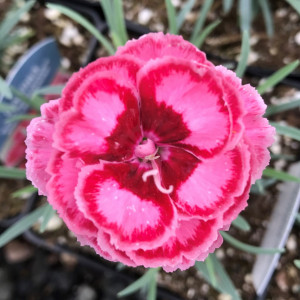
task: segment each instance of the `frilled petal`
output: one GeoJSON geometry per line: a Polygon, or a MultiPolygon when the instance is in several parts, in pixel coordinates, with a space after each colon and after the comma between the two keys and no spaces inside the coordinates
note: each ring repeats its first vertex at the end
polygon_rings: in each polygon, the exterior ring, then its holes
{"type": "Polygon", "coordinates": [[[269,125],[268,120],[262,117],[266,109],[266,105],[256,89],[249,85],[242,85],[241,80],[237,77],[235,73],[221,66],[215,67],[218,72],[222,73],[227,83],[229,84],[240,93],[240,98],[243,103],[245,111],[245,114],[243,118],[243,122],[245,129],[244,136],[244,140],[247,144],[251,153],[251,170],[252,176],[251,183],[254,183],[257,179],[261,178],[263,169],[269,164],[270,158],[270,154],[267,148],[274,142],[275,129],[269,125]]]}
{"type": "Polygon", "coordinates": [[[170,194],[176,205],[181,211],[193,216],[198,216],[204,220],[208,220],[222,215],[224,211],[233,205],[235,198],[243,193],[248,178],[249,170],[249,153],[246,147],[238,146],[232,150],[228,151],[208,160],[199,160],[184,150],[170,147],[162,150],[161,165],[162,181],[166,186],[173,185],[175,190],[170,194]]]}
{"type": "Polygon", "coordinates": [[[53,151],[52,156],[48,164],[47,170],[51,177],[47,185],[48,197],[49,202],[58,213],[67,225],[69,229],[73,231],[77,236],[84,235],[91,237],[96,235],[98,230],[90,220],[85,217],[78,207],[74,197],[74,192],[78,179],[78,174],[82,166],[82,162],[79,160],[70,158],[62,152],[57,151],[53,151]]]}
{"type": "Polygon", "coordinates": [[[154,247],[150,250],[141,250],[133,251],[128,255],[138,264],[142,264],[146,267],[153,267],[164,266],[169,271],[179,268],[185,269],[185,265],[190,266],[191,262],[199,258],[199,254],[202,253],[202,260],[211,252],[213,251],[212,247],[219,238],[218,227],[219,229],[219,221],[216,219],[205,221],[195,218],[190,218],[192,219],[179,220],[175,235],[170,238],[160,247],[154,247]]]}
{"type": "Polygon", "coordinates": [[[101,230],[100,229],[97,238],[97,247],[95,248],[99,247],[110,254],[111,258],[110,261],[120,262],[127,265],[132,267],[136,267],[137,265],[126,253],[120,249],[116,249],[116,248],[110,241],[110,235],[101,230]]]}
{"type": "Polygon", "coordinates": [[[101,165],[89,166],[83,168],[80,174],[75,194],[80,210],[100,228],[111,235],[111,243],[115,245],[117,249],[136,249],[140,248],[147,249],[151,248],[155,245],[160,245],[167,240],[170,235],[174,232],[177,221],[177,216],[173,205],[168,196],[158,191],[152,179],[148,179],[146,183],[142,179],[142,175],[147,169],[143,168],[137,163],[105,163],[101,165]]]}
{"type": "Polygon", "coordinates": [[[193,61],[194,63],[205,64],[212,67],[212,63],[206,60],[206,55],[196,47],[192,44],[184,40],[182,36],[160,33],[152,33],[145,35],[141,37],[137,40],[133,39],[134,40],[129,41],[123,46],[118,48],[116,54],[117,56],[130,55],[143,61],[144,62],[148,62],[149,60],[164,57],[172,57],[185,59],[189,61],[193,61]]]}
{"type": "Polygon", "coordinates": [[[136,144],[141,140],[141,131],[139,118],[138,99],[137,93],[134,87],[128,83],[118,78],[110,72],[100,75],[90,76],[77,91],[74,96],[74,108],[61,114],[59,121],[56,125],[56,131],[54,137],[54,146],[62,151],[66,151],[73,157],[80,157],[85,160],[93,159],[96,161],[103,159],[113,161],[122,161],[132,158],[136,144]]]}
{"type": "Polygon", "coordinates": [[[222,82],[213,69],[204,66],[196,68],[192,63],[180,59],[168,58],[151,61],[142,68],[138,74],[138,87],[141,99],[141,120],[143,127],[144,133],[157,143],[166,144],[172,144],[189,150],[199,157],[208,158],[214,156],[224,148],[228,141],[231,131],[230,117],[227,105],[224,101],[222,82]]]}
{"type": "Polygon", "coordinates": [[[101,58],[91,63],[82,69],[78,72],[73,74],[62,93],[61,105],[60,106],[60,112],[65,111],[70,109],[73,105],[74,96],[77,91],[81,86],[90,76],[99,75],[109,71],[114,73],[116,78],[124,80],[132,85],[136,85],[136,74],[140,67],[140,62],[132,56],[130,57],[126,55],[120,57],[114,57],[116,56],[101,58]]]}
{"type": "Polygon", "coordinates": [[[50,178],[49,174],[45,171],[48,162],[52,151],[52,144],[53,140],[54,126],[58,119],[59,100],[54,100],[41,106],[41,117],[36,118],[32,120],[30,124],[27,128],[27,137],[25,142],[27,146],[26,153],[27,164],[26,165],[26,174],[28,179],[32,181],[33,185],[38,188],[40,194],[47,195],[46,184],[50,178]]]}

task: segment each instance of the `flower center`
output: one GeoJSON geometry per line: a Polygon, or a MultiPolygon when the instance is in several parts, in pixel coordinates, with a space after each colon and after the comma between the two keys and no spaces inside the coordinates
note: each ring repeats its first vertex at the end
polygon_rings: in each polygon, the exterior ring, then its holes
{"type": "Polygon", "coordinates": [[[161,184],[161,178],[158,166],[156,160],[161,156],[157,155],[156,155],[158,151],[158,148],[152,140],[148,139],[144,140],[143,140],[141,144],[136,147],[135,151],[135,155],[139,158],[143,159],[146,162],[151,162],[152,168],[152,169],[145,172],[142,177],[143,181],[146,182],[148,177],[153,176],[155,185],[159,191],[165,194],[169,194],[173,191],[173,187],[171,184],[168,189],[164,188],[161,184]]]}

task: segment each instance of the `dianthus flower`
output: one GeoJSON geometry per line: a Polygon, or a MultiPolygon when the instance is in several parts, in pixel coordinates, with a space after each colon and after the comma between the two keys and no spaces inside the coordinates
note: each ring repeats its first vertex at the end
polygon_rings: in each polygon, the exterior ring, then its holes
{"type": "Polygon", "coordinates": [[[206,59],[205,54],[179,36],[159,33],[151,33],[120,47],[114,56],[97,60],[73,75],[63,91],[61,99],[52,101],[41,107],[42,116],[32,120],[28,128],[27,147],[27,176],[58,212],[69,228],[83,245],[91,245],[100,256],[112,261],[118,261],[130,266],[162,267],[167,271],[186,269],[194,264],[195,260],[203,260],[223,242],[219,231],[228,229],[231,223],[246,206],[251,184],[262,175],[262,171],[269,162],[269,153],[267,149],[273,141],[274,130],[263,116],[266,106],[254,87],[243,85],[234,73],[221,66],[216,67],[206,59]]]}

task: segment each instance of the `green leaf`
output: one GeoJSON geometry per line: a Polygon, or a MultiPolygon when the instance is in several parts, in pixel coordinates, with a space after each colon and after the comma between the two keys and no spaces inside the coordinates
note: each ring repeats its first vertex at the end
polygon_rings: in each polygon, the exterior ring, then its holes
{"type": "Polygon", "coordinates": [[[247,232],[250,231],[251,227],[247,221],[241,216],[239,216],[232,222],[232,226],[233,225],[237,228],[247,232]]]}
{"type": "Polygon", "coordinates": [[[159,269],[157,268],[154,268],[150,269],[140,278],[124,289],[117,294],[118,297],[124,297],[133,293],[137,291],[145,286],[147,286],[156,275],[159,269]]]}
{"type": "Polygon", "coordinates": [[[34,36],[34,31],[32,30],[25,34],[23,34],[18,31],[12,33],[4,39],[0,45],[0,50],[6,49],[7,48],[15,44],[20,44],[25,41],[34,36]]]}
{"type": "Polygon", "coordinates": [[[157,279],[156,272],[155,276],[153,276],[150,282],[147,296],[147,300],[156,300],[157,298],[156,299],[157,289],[157,279]]]}
{"type": "Polygon", "coordinates": [[[276,170],[271,168],[266,168],[263,172],[263,176],[274,178],[278,180],[287,181],[300,182],[300,178],[298,177],[296,177],[285,172],[276,170]]]}
{"type": "MultiPolygon", "coordinates": [[[[229,276],[224,268],[217,258],[216,258],[215,254],[210,254],[209,257],[211,257],[211,262],[212,262],[215,275],[216,279],[217,282],[215,287],[219,292],[230,295],[232,298],[232,300],[241,300],[241,299],[234,286],[229,276]]],[[[208,269],[207,270],[207,266],[208,265],[203,262],[197,262],[196,261],[195,266],[199,272],[201,272],[205,279],[211,284],[212,284],[208,269]]]]}
{"type": "Polygon", "coordinates": [[[194,44],[197,48],[201,48],[201,47],[203,43],[207,37],[221,22],[220,20],[217,20],[207,26],[205,28],[201,33],[199,37],[196,40],[194,44]]]}
{"type": "Polygon", "coordinates": [[[267,248],[258,247],[246,244],[236,239],[227,233],[225,232],[221,232],[221,234],[225,241],[226,241],[233,246],[238,249],[249,253],[256,254],[267,254],[284,253],[285,251],[285,249],[281,249],[267,248]]]}
{"type": "Polygon", "coordinates": [[[277,133],[280,134],[287,136],[294,139],[298,141],[300,141],[300,130],[294,127],[288,126],[286,125],[282,125],[275,122],[268,122],[274,127],[275,127],[277,133]]]}
{"type": "Polygon", "coordinates": [[[261,195],[265,193],[265,189],[274,184],[277,182],[277,179],[271,178],[267,179],[263,178],[263,179],[256,180],[255,184],[251,186],[251,188],[250,193],[254,194],[261,195]]]}
{"type": "Polygon", "coordinates": [[[10,104],[0,103],[0,112],[13,112],[16,108],[12,105],[10,104]]]}
{"type": "Polygon", "coordinates": [[[18,190],[14,192],[10,195],[13,198],[23,198],[25,196],[27,197],[32,194],[36,192],[37,192],[37,188],[33,187],[35,186],[29,185],[25,187],[18,190]]]}
{"type": "Polygon", "coordinates": [[[177,33],[178,33],[182,26],[186,18],[186,17],[190,12],[195,3],[195,0],[188,0],[184,5],[179,13],[176,18],[177,29],[177,33]]]}
{"type": "Polygon", "coordinates": [[[111,44],[98,30],[93,24],[76,12],[68,8],[61,5],[53,4],[47,4],[46,6],[49,8],[57,10],[63,14],[64,14],[75,21],[81,25],[88,31],[96,38],[97,38],[100,44],[107,50],[110,55],[113,55],[115,52],[115,50],[111,44]]]}
{"type": "Polygon", "coordinates": [[[172,3],[171,4],[171,0],[165,0],[165,5],[166,5],[168,20],[169,28],[168,32],[172,34],[176,34],[178,33],[176,21],[176,14],[175,9],[172,3]]]}
{"type": "Polygon", "coordinates": [[[43,233],[45,230],[48,224],[49,220],[53,217],[56,212],[52,207],[50,204],[48,204],[45,209],[43,215],[41,217],[42,219],[40,229],[40,233],[43,233]]]}
{"type": "Polygon", "coordinates": [[[300,260],[298,259],[299,260],[295,259],[294,262],[295,266],[299,269],[300,269],[300,260]]]}
{"type": "Polygon", "coordinates": [[[3,41],[16,24],[18,23],[22,15],[27,12],[31,9],[35,2],[34,0],[30,0],[32,1],[27,1],[24,5],[15,11],[9,12],[5,19],[1,22],[0,27],[0,44],[4,43],[3,42],[3,41]]]}
{"type": "Polygon", "coordinates": [[[15,223],[1,234],[0,237],[0,247],[2,247],[9,242],[26,231],[28,229],[34,224],[38,221],[38,220],[44,213],[47,208],[47,204],[43,206],[38,208],[34,211],[30,213],[15,223]]]}
{"type": "Polygon", "coordinates": [[[258,0],[260,7],[261,7],[264,18],[264,20],[268,36],[271,37],[274,35],[274,29],[272,13],[270,7],[270,5],[269,0],[258,0]]]}
{"type": "Polygon", "coordinates": [[[15,87],[11,86],[11,90],[13,94],[14,95],[20,99],[22,101],[27,104],[34,109],[38,111],[40,110],[40,103],[39,103],[33,99],[28,98],[28,97],[21,92],[16,89],[15,87]]]}
{"type": "Polygon", "coordinates": [[[125,20],[123,12],[122,3],[122,1],[120,0],[114,0],[115,16],[116,21],[117,25],[117,31],[121,41],[121,45],[123,45],[129,40],[125,24],[125,20]]]}
{"type": "Polygon", "coordinates": [[[252,0],[239,0],[239,4],[238,8],[239,12],[240,26],[242,32],[246,31],[250,33],[250,29],[252,20],[252,0]]]}
{"type": "Polygon", "coordinates": [[[209,255],[204,262],[206,265],[208,273],[210,280],[210,282],[215,289],[217,285],[217,280],[215,274],[214,267],[211,256],[209,255]]]}
{"type": "Polygon", "coordinates": [[[64,89],[65,85],[54,85],[50,86],[46,86],[34,91],[34,96],[39,95],[48,95],[50,94],[59,95],[61,94],[63,89],[64,89]]]}
{"type": "Polygon", "coordinates": [[[126,29],[124,16],[123,12],[122,3],[120,0],[100,0],[100,4],[102,7],[105,17],[106,20],[109,27],[110,34],[113,41],[115,47],[117,47],[123,45],[127,42],[128,38],[127,32],[126,29]]]}
{"type": "Polygon", "coordinates": [[[261,95],[265,93],[268,89],[274,86],[284,79],[287,76],[295,70],[299,65],[299,60],[297,60],[293,62],[282,68],[269,77],[266,81],[257,88],[257,90],[261,95]]]}
{"type": "Polygon", "coordinates": [[[2,95],[7,98],[11,99],[12,98],[12,94],[11,90],[9,86],[4,79],[0,76],[0,96],[2,95]]]}
{"type": "Polygon", "coordinates": [[[7,123],[12,122],[24,120],[32,120],[34,118],[39,116],[40,115],[32,114],[23,114],[19,115],[16,115],[11,117],[6,120],[7,123]]]}
{"type": "Polygon", "coordinates": [[[296,99],[298,100],[293,100],[290,102],[277,105],[272,105],[268,107],[265,114],[263,115],[266,117],[268,117],[277,113],[279,113],[292,109],[299,107],[300,107],[300,99],[296,99]]]}
{"type": "Polygon", "coordinates": [[[194,27],[191,38],[190,39],[191,43],[195,44],[197,38],[202,30],[203,27],[207,16],[207,14],[211,7],[214,1],[215,0],[206,0],[203,4],[203,5],[198,18],[194,27]]]}
{"type": "Polygon", "coordinates": [[[298,13],[299,15],[300,13],[300,4],[299,0],[286,0],[298,13]]]}
{"type": "Polygon", "coordinates": [[[247,66],[248,58],[250,51],[250,50],[249,31],[245,30],[244,29],[243,34],[242,41],[241,54],[238,65],[236,71],[237,76],[241,78],[243,77],[245,71],[247,66]]]}
{"type": "Polygon", "coordinates": [[[223,10],[226,15],[231,9],[233,5],[233,0],[223,0],[223,10]]]}
{"type": "Polygon", "coordinates": [[[13,168],[6,167],[0,166],[0,178],[15,179],[26,179],[26,173],[25,169],[13,168]]]}

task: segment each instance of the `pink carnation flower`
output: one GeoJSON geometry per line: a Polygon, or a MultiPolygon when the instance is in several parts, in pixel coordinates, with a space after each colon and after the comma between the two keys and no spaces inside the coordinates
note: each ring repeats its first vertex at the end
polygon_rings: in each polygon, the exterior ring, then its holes
{"type": "Polygon", "coordinates": [[[115,56],[98,59],[72,76],[62,94],[62,98],[43,105],[42,116],[33,120],[28,128],[27,149],[27,176],[56,210],[81,243],[93,247],[98,254],[111,261],[118,261],[130,266],[162,267],[167,271],[186,269],[194,264],[195,260],[203,260],[223,242],[219,231],[228,229],[231,223],[246,206],[251,184],[260,177],[270,158],[267,148],[273,141],[274,130],[262,116],[266,107],[262,99],[254,88],[249,85],[243,85],[234,73],[220,66],[216,67],[206,60],[205,54],[178,36],[159,33],[151,33],[120,47],[115,56]]]}

